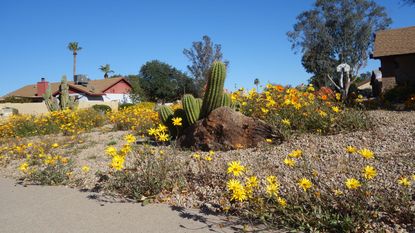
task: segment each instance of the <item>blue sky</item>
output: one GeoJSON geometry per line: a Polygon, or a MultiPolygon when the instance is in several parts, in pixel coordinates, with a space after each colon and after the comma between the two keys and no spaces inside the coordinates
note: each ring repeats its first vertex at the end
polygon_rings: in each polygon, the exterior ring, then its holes
{"type": "MultiPolygon", "coordinates": [[[[27,84],[36,83],[42,76],[51,81],[59,81],[63,73],[71,77],[73,57],[66,47],[70,41],[78,41],[83,48],[77,58],[77,73],[87,74],[91,79],[99,79],[103,76],[97,67],[108,63],[117,74],[137,74],[142,64],[150,60],[157,59],[170,64],[183,71],[187,71],[186,66],[189,62],[182,52],[184,48],[190,48],[193,41],[201,40],[203,35],[209,35],[215,43],[222,44],[224,57],[230,61],[230,67],[226,84],[227,89],[244,86],[249,88],[253,86],[253,80],[258,77],[262,84],[269,82],[295,85],[306,82],[310,75],[305,72],[301,65],[300,55],[294,55],[285,33],[292,29],[296,16],[301,12],[310,8],[313,1],[307,0],[280,1],[274,0],[174,0],[131,1],[123,0],[116,1],[68,0],[1,0],[0,5],[0,63],[1,71],[0,96],[27,84]]],[[[379,0],[378,3],[386,7],[388,13],[393,20],[392,28],[415,25],[415,7],[404,6],[397,0],[379,0]]],[[[375,69],[380,65],[378,61],[370,61],[366,70],[375,69]]]]}

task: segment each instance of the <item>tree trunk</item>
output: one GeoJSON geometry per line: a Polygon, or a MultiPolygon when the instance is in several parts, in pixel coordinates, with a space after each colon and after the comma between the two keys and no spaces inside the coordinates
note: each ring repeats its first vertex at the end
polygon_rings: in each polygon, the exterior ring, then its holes
{"type": "Polygon", "coordinates": [[[73,80],[75,80],[76,70],[76,57],[77,53],[75,52],[73,53],[74,57],[73,70],[73,80]]]}

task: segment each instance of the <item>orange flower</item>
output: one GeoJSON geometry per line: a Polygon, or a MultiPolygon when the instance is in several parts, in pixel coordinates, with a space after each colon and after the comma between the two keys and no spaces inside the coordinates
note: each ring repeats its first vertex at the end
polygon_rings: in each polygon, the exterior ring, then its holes
{"type": "Polygon", "coordinates": [[[323,95],[322,97],[321,95],[321,99],[324,101],[326,101],[328,99],[327,95],[323,95]]]}
{"type": "Polygon", "coordinates": [[[283,92],[284,91],[284,87],[280,85],[276,85],[276,87],[275,87],[278,92],[283,92]]]}

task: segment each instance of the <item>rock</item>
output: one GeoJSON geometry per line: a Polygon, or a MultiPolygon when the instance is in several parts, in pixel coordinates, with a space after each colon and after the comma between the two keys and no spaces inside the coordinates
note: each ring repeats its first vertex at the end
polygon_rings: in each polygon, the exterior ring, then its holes
{"type": "Polygon", "coordinates": [[[261,120],[246,116],[239,112],[237,112],[228,107],[221,107],[213,111],[205,118],[198,121],[193,125],[185,129],[182,136],[178,140],[179,145],[182,147],[205,151],[213,150],[215,151],[219,150],[223,151],[246,148],[256,147],[259,143],[263,142],[267,139],[271,139],[274,144],[280,144],[283,140],[283,135],[272,127],[261,120]]]}

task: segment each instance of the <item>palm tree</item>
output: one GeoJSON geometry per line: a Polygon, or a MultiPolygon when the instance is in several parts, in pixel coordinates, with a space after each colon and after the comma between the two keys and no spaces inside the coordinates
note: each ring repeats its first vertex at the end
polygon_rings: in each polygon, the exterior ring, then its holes
{"type": "Polygon", "coordinates": [[[256,85],[257,89],[257,93],[259,91],[258,87],[259,83],[259,79],[257,77],[254,81],[254,85],[256,85]]]}
{"type": "Polygon", "coordinates": [[[78,45],[78,42],[70,42],[67,47],[69,50],[73,52],[74,59],[73,68],[73,75],[75,79],[76,71],[76,56],[78,51],[82,49],[83,48],[78,45]]]}
{"type": "Polygon", "coordinates": [[[114,73],[114,71],[110,69],[110,65],[108,64],[104,64],[106,65],[101,65],[99,69],[103,72],[104,72],[104,79],[107,79],[108,78],[108,74],[110,73],[114,73]]]}

